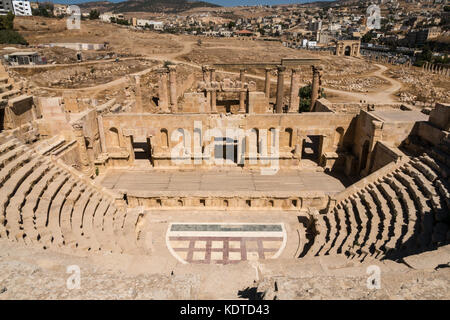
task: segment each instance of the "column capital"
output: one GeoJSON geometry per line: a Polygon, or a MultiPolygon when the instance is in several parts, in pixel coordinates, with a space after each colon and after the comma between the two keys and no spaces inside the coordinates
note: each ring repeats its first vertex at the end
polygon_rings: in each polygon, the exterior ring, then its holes
{"type": "Polygon", "coordinates": [[[161,68],[157,69],[157,73],[162,74],[167,73],[169,72],[169,68],[165,67],[163,68],[161,68]]]}
{"type": "Polygon", "coordinates": [[[283,72],[286,71],[286,67],[281,65],[278,65],[277,68],[278,73],[279,72],[283,72]]]}

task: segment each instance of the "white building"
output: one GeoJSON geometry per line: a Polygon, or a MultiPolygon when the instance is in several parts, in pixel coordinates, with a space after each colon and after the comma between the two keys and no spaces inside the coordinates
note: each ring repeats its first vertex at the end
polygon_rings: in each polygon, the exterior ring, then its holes
{"type": "Polygon", "coordinates": [[[32,12],[31,8],[30,3],[29,1],[18,1],[14,0],[12,1],[14,13],[17,16],[32,16],[32,12]]]}
{"type": "Polygon", "coordinates": [[[11,0],[0,0],[0,15],[6,15],[9,11],[14,12],[12,2],[11,0]]]}
{"type": "Polygon", "coordinates": [[[150,20],[142,19],[137,19],[136,21],[136,25],[140,27],[152,26],[154,30],[163,30],[164,28],[164,26],[163,22],[150,20]]]}

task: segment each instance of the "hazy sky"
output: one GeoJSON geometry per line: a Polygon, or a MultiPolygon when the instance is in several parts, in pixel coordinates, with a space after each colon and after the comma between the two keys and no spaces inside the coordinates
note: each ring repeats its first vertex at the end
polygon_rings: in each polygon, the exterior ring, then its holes
{"type": "MultiPolygon", "coordinates": [[[[224,6],[252,5],[271,4],[285,4],[298,3],[311,2],[314,0],[202,0],[204,1],[217,4],[224,6]]],[[[50,0],[55,3],[70,4],[89,2],[89,0],[50,0]]],[[[111,2],[120,2],[126,0],[108,0],[111,2]]],[[[36,0],[39,2],[44,2],[47,0],[36,0]]]]}

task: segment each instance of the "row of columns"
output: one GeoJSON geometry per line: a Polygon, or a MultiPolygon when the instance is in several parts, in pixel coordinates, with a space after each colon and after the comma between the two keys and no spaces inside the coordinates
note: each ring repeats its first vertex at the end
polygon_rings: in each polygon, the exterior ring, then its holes
{"type": "MultiPolygon", "coordinates": [[[[289,102],[288,113],[297,113],[300,101],[299,93],[300,87],[300,70],[293,68],[291,74],[290,103],[289,102]]],[[[277,90],[275,110],[276,113],[283,113],[284,80],[284,76],[286,71],[286,66],[277,66],[277,73],[278,76],[277,81],[277,90]]],[[[313,76],[312,83],[311,100],[310,107],[312,108],[319,97],[321,81],[321,68],[317,66],[312,66],[313,76]]],[[[265,93],[266,97],[270,98],[270,69],[266,69],[265,89],[265,93]]]]}
{"type": "Polygon", "coordinates": [[[440,75],[450,76],[450,69],[443,66],[432,64],[426,61],[422,67],[423,70],[426,71],[439,74],[440,75]]]}
{"type": "Polygon", "coordinates": [[[159,101],[158,105],[159,109],[159,112],[164,113],[177,112],[177,90],[176,65],[170,65],[166,68],[162,68],[158,70],[158,77],[159,97],[159,101]]]}
{"type": "MultiPolygon", "coordinates": [[[[246,78],[245,74],[246,70],[244,69],[240,69],[240,79],[241,85],[239,93],[239,113],[246,113],[246,107],[245,102],[247,95],[247,90],[245,87],[246,78]]],[[[207,106],[208,112],[213,113],[217,113],[217,108],[216,104],[217,96],[217,89],[207,90],[206,93],[207,106]]],[[[216,75],[215,68],[208,66],[203,66],[202,69],[203,77],[203,81],[206,82],[212,83],[216,81],[216,75]]]]}
{"type": "MultiPolygon", "coordinates": [[[[445,67],[445,66],[433,64],[426,62],[422,65],[422,70],[446,76],[450,76],[450,69],[445,67]]],[[[394,58],[384,56],[380,55],[369,55],[369,60],[372,61],[374,60],[395,65],[394,58]]],[[[411,61],[408,62],[403,65],[407,67],[412,67],[411,61]]]]}

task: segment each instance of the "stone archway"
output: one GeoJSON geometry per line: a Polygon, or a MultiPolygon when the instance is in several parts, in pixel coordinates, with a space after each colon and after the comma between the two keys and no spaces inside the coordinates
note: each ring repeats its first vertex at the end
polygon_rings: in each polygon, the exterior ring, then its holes
{"type": "Polygon", "coordinates": [[[344,55],[347,56],[351,56],[351,47],[349,46],[345,46],[344,51],[344,55]]]}

